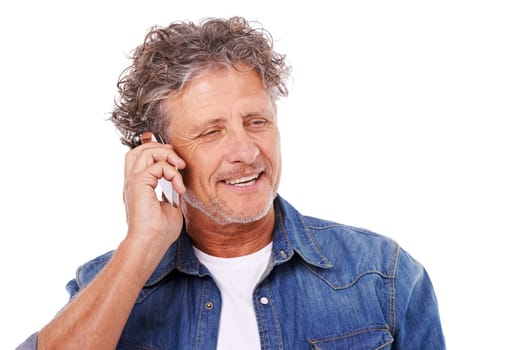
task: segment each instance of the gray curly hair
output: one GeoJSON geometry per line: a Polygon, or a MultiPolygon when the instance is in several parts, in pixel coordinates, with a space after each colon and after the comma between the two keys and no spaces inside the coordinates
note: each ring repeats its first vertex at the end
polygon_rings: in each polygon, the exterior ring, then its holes
{"type": "Polygon", "coordinates": [[[168,142],[168,136],[163,133],[168,124],[162,102],[172,93],[180,92],[188,82],[201,74],[220,67],[229,67],[237,69],[237,65],[246,63],[249,68],[255,70],[261,78],[274,103],[279,97],[288,96],[287,81],[290,75],[290,69],[285,56],[277,53],[273,49],[273,40],[269,32],[259,26],[255,26],[241,17],[232,17],[228,19],[207,18],[198,24],[191,22],[175,22],[166,27],[152,27],[148,32],[143,43],[134,50],[131,56],[133,63],[122,72],[117,85],[118,91],[113,112],[110,118],[120,132],[122,143],[133,148],[133,138],[144,131],[158,133],[168,142]]]}

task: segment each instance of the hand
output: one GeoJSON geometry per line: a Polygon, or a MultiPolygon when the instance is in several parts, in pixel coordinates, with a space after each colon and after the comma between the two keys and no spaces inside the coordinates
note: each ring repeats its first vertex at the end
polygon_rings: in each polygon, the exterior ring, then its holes
{"type": "Polygon", "coordinates": [[[171,181],[175,190],[181,195],[186,191],[181,174],[178,169],[184,169],[185,163],[173,150],[171,145],[152,142],[144,144],[133,149],[128,152],[125,161],[124,201],[126,206],[128,229],[127,239],[136,239],[144,244],[150,250],[150,245],[164,251],[177,239],[181,231],[183,223],[182,211],[165,201],[158,201],[155,190],[160,178],[164,177],[167,181],[171,181]]]}

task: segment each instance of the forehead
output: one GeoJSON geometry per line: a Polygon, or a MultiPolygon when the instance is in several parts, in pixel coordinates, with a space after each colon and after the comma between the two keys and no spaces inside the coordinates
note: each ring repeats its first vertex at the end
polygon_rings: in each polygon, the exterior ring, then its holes
{"type": "Polygon", "coordinates": [[[188,83],[182,91],[167,98],[165,102],[166,112],[171,123],[181,122],[186,123],[190,119],[190,124],[202,121],[208,117],[217,118],[224,118],[233,113],[237,113],[274,112],[273,104],[269,94],[259,75],[253,70],[220,69],[220,70],[203,73],[188,83]]]}

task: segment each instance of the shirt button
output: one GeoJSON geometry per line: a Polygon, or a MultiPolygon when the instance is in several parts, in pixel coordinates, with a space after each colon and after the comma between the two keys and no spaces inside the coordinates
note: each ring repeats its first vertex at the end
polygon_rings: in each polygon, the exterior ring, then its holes
{"type": "Polygon", "coordinates": [[[206,302],[205,307],[207,310],[212,310],[214,305],[213,304],[212,302],[206,302]]]}
{"type": "Polygon", "coordinates": [[[265,305],[269,304],[269,299],[266,297],[261,297],[260,300],[259,300],[262,305],[265,305]]]}
{"type": "Polygon", "coordinates": [[[281,257],[285,259],[287,258],[287,255],[285,251],[283,250],[281,250],[280,253],[281,257]]]}

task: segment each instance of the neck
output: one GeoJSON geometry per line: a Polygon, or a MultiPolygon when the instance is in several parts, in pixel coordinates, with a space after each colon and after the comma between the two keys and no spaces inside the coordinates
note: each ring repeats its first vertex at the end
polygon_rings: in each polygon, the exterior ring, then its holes
{"type": "Polygon", "coordinates": [[[255,252],[263,248],[271,242],[275,218],[274,208],[271,208],[267,215],[255,222],[244,224],[233,224],[217,225],[210,219],[196,209],[185,213],[186,227],[188,233],[191,238],[194,245],[200,250],[210,255],[227,258],[247,255],[255,252]]]}

